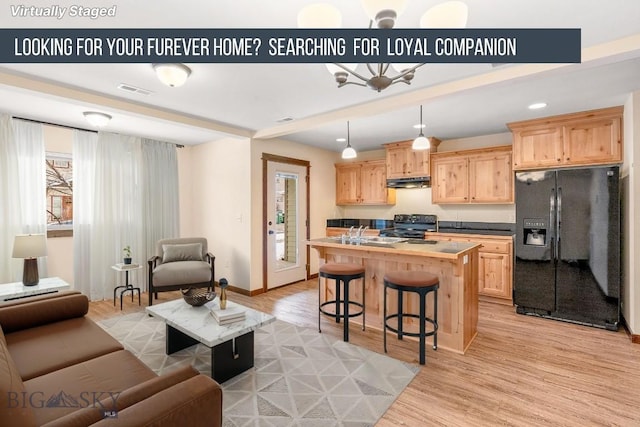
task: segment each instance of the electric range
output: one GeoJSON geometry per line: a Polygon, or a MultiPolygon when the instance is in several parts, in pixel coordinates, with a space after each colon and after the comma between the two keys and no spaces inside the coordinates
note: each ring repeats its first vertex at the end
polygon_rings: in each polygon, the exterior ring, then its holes
{"type": "Polygon", "coordinates": [[[380,236],[387,237],[398,237],[410,239],[424,239],[425,232],[436,232],[438,228],[437,215],[413,214],[395,214],[393,222],[393,228],[384,229],[380,231],[380,236]]]}

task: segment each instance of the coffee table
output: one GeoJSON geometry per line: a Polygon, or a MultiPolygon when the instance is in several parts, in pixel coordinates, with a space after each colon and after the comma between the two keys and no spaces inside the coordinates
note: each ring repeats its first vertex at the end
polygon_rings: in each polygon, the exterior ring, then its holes
{"type": "Polygon", "coordinates": [[[226,302],[228,308],[239,306],[245,309],[246,316],[244,320],[220,326],[210,313],[210,307],[219,306],[219,298],[202,306],[194,308],[181,299],[155,305],[146,308],[146,312],[153,316],[164,320],[166,325],[166,354],[171,354],[198,343],[202,343],[211,349],[211,377],[221,383],[253,367],[254,363],[254,331],[263,326],[275,321],[275,316],[245,307],[231,301],[226,302]]]}

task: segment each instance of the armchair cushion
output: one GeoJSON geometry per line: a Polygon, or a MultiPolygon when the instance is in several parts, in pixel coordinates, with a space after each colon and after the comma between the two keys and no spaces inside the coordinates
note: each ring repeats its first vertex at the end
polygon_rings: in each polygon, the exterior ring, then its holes
{"type": "Polygon", "coordinates": [[[162,263],[167,263],[179,261],[203,261],[202,250],[202,243],[191,243],[189,244],[166,244],[162,245],[163,251],[162,263]]]}
{"type": "Polygon", "coordinates": [[[180,262],[171,262],[158,265],[153,271],[153,287],[172,286],[178,284],[182,284],[186,285],[200,283],[208,282],[212,280],[211,276],[212,272],[211,266],[205,261],[184,261],[180,262]]]}

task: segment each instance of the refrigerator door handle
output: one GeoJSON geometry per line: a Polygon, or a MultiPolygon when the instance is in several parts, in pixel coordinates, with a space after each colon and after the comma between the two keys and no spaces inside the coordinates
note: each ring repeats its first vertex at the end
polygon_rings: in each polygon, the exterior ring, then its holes
{"type": "Polygon", "coordinates": [[[549,220],[551,253],[551,260],[555,262],[555,258],[557,251],[555,245],[555,238],[554,230],[557,230],[556,225],[557,218],[556,213],[556,203],[555,188],[551,188],[550,201],[549,220]]]}
{"type": "Polygon", "coordinates": [[[557,192],[557,199],[556,222],[557,220],[555,231],[556,229],[557,242],[556,255],[559,260],[561,257],[561,236],[562,214],[562,187],[558,187],[557,192]]]}

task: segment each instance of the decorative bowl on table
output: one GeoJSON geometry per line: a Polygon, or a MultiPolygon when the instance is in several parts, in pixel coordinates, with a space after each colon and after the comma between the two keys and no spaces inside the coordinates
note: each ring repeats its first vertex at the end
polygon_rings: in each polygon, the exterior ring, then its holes
{"type": "Polygon", "coordinates": [[[216,296],[216,291],[209,291],[205,288],[198,289],[196,288],[190,288],[186,290],[180,289],[184,300],[190,305],[195,307],[204,305],[205,303],[213,300],[216,296]]]}

